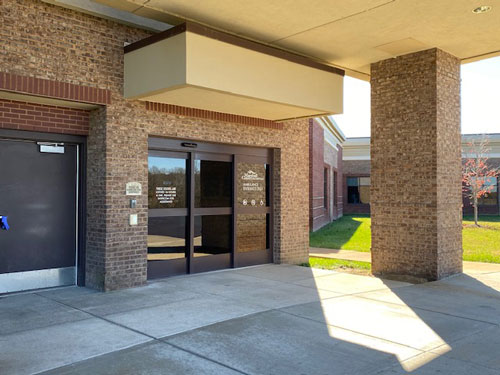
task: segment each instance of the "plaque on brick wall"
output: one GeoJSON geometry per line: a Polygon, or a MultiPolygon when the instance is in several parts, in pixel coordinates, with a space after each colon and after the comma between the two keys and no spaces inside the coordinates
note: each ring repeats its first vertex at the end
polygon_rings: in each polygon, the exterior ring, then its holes
{"type": "Polygon", "coordinates": [[[128,182],[126,185],[126,195],[129,196],[141,195],[142,193],[142,187],[141,183],[137,182],[128,182]]]}

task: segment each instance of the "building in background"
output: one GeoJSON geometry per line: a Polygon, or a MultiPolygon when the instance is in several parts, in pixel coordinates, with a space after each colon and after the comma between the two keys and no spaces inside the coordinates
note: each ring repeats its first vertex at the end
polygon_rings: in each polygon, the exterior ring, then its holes
{"type": "Polygon", "coordinates": [[[309,120],[309,178],[310,214],[309,219],[311,231],[315,231],[331,221],[335,220],[343,215],[343,198],[342,183],[343,179],[342,156],[342,143],[346,140],[344,135],[332,117],[322,117],[309,120]]]}
{"type": "MultiPolygon", "coordinates": [[[[487,184],[492,186],[490,193],[479,199],[479,204],[478,206],[479,214],[487,214],[500,215],[500,197],[499,193],[500,187],[500,176],[488,178],[487,184]]],[[[488,159],[487,164],[494,168],[500,168],[500,134],[487,134],[489,151],[487,155],[488,159]]],[[[476,144],[481,141],[483,135],[474,134],[470,135],[462,135],[462,150],[467,149],[467,146],[474,140],[476,144]]],[[[470,201],[464,193],[463,202],[463,210],[464,214],[473,214],[473,207],[470,201]]],[[[467,153],[463,152],[463,158],[470,157],[467,153]]]]}
{"type": "Polygon", "coordinates": [[[370,137],[361,137],[359,138],[347,138],[343,145],[343,165],[344,177],[342,181],[344,213],[348,214],[353,213],[370,213],[370,174],[371,170],[370,159],[370,137]]]}
{"type": "MultiPolygon", "coordinates": [[[[343,145],[343,190],[344,202],[343,209],[344,213],[361,213],[370,214],[370,141],[370,137],[361,137],[359,138],[347,138],[343,145]]],[[[499,190],[500,178],[489,178],[489,183],[493,185],[492,191],[486,196],[480,199],[479,210],[479,214],[489,214],[500,215],[500,201],[499,190]]],[[[490,151],[488,155],[488,163],[494,167],[500,167],[500,134],[488,134],[489,144],[490,151]]],[[[462,135],[462,149],[473,140],[479,141],[484,135],[476,134],[462,135]]],[[[464,194],[463,199],[463,210],[464,214],[472,214],[473,209],[468,198],[464,194]]]]}

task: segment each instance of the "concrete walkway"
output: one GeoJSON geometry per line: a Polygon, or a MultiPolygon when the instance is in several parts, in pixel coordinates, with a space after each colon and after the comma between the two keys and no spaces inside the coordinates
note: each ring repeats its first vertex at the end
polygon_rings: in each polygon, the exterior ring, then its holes
{"type": "Polygon", "coordinates": [[[104,374],[108,375],[141,374],[287,374],[364,374],[418,374],[491,375],[500,373],[500,272],[486,271],[462,275],[438,282],[416,285],[362,276],[283,265],[267,265],[255,267],[171,278],[135,289],[105,293],[74,287],[0,297],[0,374],[104,374]]]}
{"type": "Polygon", "coordinates": [[[357,261],[371,262],[371,253],[367,252],[354,251],[348,250],[341,250],[322,248],[310,248],[310,256],[313,257],[327,258],[336,259],[350,260],[357,261]]]}
{"type": "MultiPolygon", "coordinates": [[[[367,252],[354,251],[350,250],[341,250],[322,248],[310,248],[310,256],[315,257],[337,259],[371,262],[371,253],[367,252]]],[[[467,273],[472,274],[494,272],[500,272],[500,264],[475,262],[465,261],[463,262],[464,272],[467,273]]]]}

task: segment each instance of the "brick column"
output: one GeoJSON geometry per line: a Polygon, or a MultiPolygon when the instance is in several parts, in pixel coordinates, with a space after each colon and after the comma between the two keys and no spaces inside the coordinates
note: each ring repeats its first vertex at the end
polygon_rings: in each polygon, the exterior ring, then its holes
{"type": "Polygon", "coordinates": [[[438,49],[431,49],[374,63],[371,68],[371,173],[372,265],[374,274],[406,276],[434,280],[462,271],[461,202],[460,77],[460,63],[458,59],[438,49]]]}
{"type": "Polygon", "coordinates": [[[141,113],[133,111],[116,100],[113,104],[91,112],[90,129],[87,146],[87,219],[86,274],[86,286],[96,289],[106,291],[138,286],[145,284],[147,276],[147,179],[148,135],[135,121],[141,121],[141,113]],[[133,197],[137,202],[137,208],[131,209],[129,201],[131,197],[125,195],[125,186],[128,181],[136,181],[142,184],[143,195],[133,197]],[[138,226],[130,226],[128,222],[129,214],[138,213],[138,226]]]}
{"type": "Polygon", "coordinates": [[[100,290],[105,290],[106,262],[106,228],[107,224],[106,215],[106,120],[107,114],[106,107],[102,107],[94,110],[90,113],[90,129],[87,141],[87,191],[86,195],[87,201],[87,229],[85,273],[85,286],[100,290]]]}

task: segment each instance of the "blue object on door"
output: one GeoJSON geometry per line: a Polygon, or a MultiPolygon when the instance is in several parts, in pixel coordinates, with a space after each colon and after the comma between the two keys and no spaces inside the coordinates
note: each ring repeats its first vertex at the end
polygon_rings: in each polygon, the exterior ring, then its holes
{"type": "Polygon", "coordinates": [[[10,227],[9,227],[7,219],[7,216],[0,216],[0,228],[5,230],[9,230],[10,227]]]}

